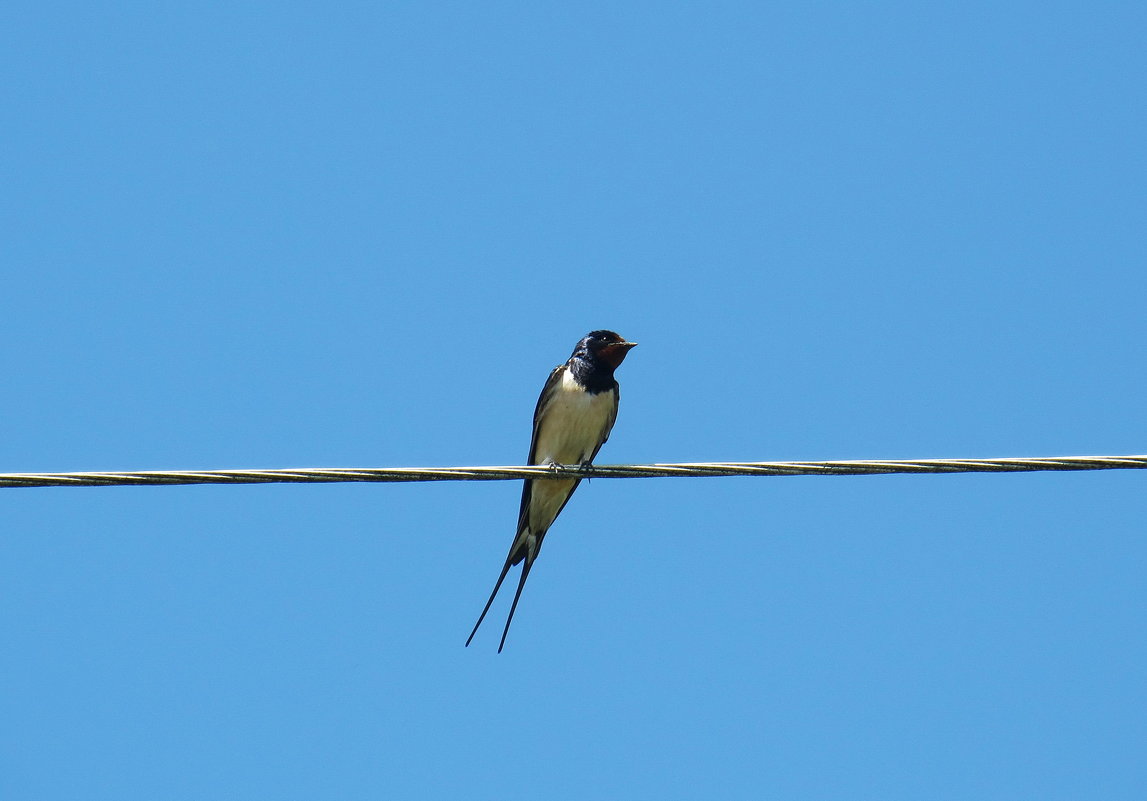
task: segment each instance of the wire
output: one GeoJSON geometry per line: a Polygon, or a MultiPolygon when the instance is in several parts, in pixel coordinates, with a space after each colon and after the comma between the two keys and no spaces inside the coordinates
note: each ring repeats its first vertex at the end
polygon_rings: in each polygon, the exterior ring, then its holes
{"type": "Polygon", "coordinates": [[[1147,455],[1124,456],[1048,457],[985,459],[866,460],[779,462],[736,462],[590,466],[505,466],[429,468],[354,468],[115,472],[23,473],[0,473],[0,488],[8,487],[184,485],[199,484],[326,483],[351,482],[413,482],[459,480],[507,480],[522,479],[753,476],[911,474],[1106,470],[1117,469],[1147,469],[1147,455]]]}

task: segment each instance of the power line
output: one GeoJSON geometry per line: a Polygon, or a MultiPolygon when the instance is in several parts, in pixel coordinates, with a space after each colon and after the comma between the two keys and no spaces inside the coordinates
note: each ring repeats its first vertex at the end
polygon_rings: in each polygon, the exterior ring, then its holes
{"type": "Polygon", "coordinates": [[[588,466],[503,466],[428,468],[353,468],[45,473],[0,473],[0,487],[107,486],[130,486],[222,484],[381,482],[413,482],[459,480],[493,480],[577,478],[617,478],[750,476],[974,473],[1147,469],[1147,455],[1046,457],[986,459],[859,460],[833,461],[680,463],[670,464],[588,466]]]}

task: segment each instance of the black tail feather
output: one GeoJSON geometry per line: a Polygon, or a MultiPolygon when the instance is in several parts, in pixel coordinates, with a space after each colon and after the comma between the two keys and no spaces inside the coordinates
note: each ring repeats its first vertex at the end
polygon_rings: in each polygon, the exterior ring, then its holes
{"type": "Polygon", "coordinates": [[[499,577],[491,593],[487,602],[472,631],[466,641],[465,646],[468,647],[489,610],[511,566],[511,560],[507,558],[499,577]]]}
{"type": "Polygon", "coordinates": [[[532,566],[534,560],[528,557],[524,561],[519,581],[501,638],[498,649],[498,653],[501,653],[521,594],[527,577],[532,566]]]}

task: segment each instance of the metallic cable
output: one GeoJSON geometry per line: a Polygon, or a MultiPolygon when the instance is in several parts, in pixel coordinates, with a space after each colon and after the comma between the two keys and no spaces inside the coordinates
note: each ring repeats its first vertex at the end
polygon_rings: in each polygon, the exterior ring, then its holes
{"type": "Polygon", "coordinates": [[[0,473],[0,487],[109,486],[129,486],[225,484],[373,482],[409,482],[459,480],[510,480],[528,478],[625,478],[741,476],[915,474],[1105,470],[1116,469],[1147,469],[1147,456],[1033,457],[986,459],[865,460],[778,462],[738,462],[589,466],[495,466],[431,468],[333,468],[173,471],[34,473],[0,473]]]}

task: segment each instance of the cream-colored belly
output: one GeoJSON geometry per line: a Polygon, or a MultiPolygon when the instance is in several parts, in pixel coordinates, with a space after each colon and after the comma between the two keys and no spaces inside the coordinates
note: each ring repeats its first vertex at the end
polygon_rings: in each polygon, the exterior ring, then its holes
{"type": "MultiPolygon", "coordinates": [[[[613,393],[605,392],[592,395],[581,389],[567,372],[547,405],[535,447],[534,464],[578,465],[589,459],[600,442],[608,433],[614,411],[613,393]]],[[[529,528],[535,532],[547,529],[576,485],[578,480],[537,480],[532,483],[529,528]]]]}
{"type": "Polygon", "coordinates": [[[567,371],[543,413],[543,423],[538,434],[534,456],[534,464],[579,464],[588,459],[603,438],[607,435],[614,409],[613,394],[608,392],[590,394],[580,388],[567,371]]]}

